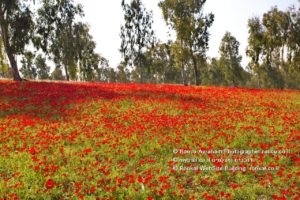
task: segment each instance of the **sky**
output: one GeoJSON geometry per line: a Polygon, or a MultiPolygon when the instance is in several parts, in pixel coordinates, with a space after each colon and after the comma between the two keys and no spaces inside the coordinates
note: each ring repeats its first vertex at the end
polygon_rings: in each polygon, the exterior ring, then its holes
{"type": "MultiPolygon", "coordinates": [[[[204,13],[208,13],[212,12],[215,16],[215,20],[209,31],[210,32],[209,51],[207,52],[207,56],[212,57],[219,57],[219,47],[221,40],[227,30],[233,34],[240,43],[240,53],[243,57],[242,64],[244,68],[249,60],[246,56],[245,52],[247,45],[248,32],[247,25],[248,19],[256,16],[261,17],[266,12],[275,6],[282,10],[286,10],[292,5],[300,6],[298,0],[207,0],[204,9],[204,13]]],[[[110,66],[115,68],[121,60],[121,55],[119,51],[121,42],[120,37],[120,28],[123,22],[123,12],[121,6],[121,0],[75,0],[75,2],[83,5],[85,16],[82,20],[90,25],[91,36],[92,35],[97,44],[96,51],[109,60],[110,66]]],[[[146,8],[153,11],[154,19],[154,29],[157,38],[164,42],[171,38],[168,37],[168,29],[163,18],[161,10],[158,6],[159,0],[142,0],[146,8]]]]}

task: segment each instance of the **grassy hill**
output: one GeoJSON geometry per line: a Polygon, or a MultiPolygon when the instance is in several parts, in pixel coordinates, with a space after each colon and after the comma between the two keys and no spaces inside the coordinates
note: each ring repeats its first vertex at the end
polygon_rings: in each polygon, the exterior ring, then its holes
{"type": "Polygon", "coordinates": [[[300,133],[300,92],[291,90],[266,90],[213,87],[187,87],[176,85],[156,85],[124,84],[22,82],[0,81],[0,199],[157,199],[296,199],[300,197],[299,169],[300,163],[299,147],[300,133]]]}

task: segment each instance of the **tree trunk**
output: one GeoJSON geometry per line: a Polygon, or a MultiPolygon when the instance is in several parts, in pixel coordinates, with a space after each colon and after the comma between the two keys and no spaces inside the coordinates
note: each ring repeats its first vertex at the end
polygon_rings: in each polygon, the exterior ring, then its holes
{"type": "Polygon", "coordinates": [[[146,79],[147,83],[152,83],[151,73],[151,69],[149,64],[147,64],[147,74],[146,79]]]}
{"type": "Polygon", "coordinates": [[[199,86],[200,84],[200,71],[198,69],[197,65],[197,61],[194,55],[193,54],[192,50],[190,51],[191,55],[194,68],[195,76],[195,82],[196,86],[199,86]]]}
{"type": "Polygon", "coordinates": [[[281,51],[281,61],[283,66],[285,64],[284,53],[285,51],[284,50],[285,46],[283,44],[281,51]]]}
{"type": "Polygon", "coordinates": [[[11,66],[13,75],[13,80],[16,81],[22,81],[22,78],[20,77],[18,69],[16,60],[15,59],[14,55],[10,54],[12,53],[7,53],[11,66]]]}
{"type": "Polygon", "coordinates": [[[140,83],[143,84],[144,82],[144,68],[145,67],[141,66],[141,57],[142,53],[141,52],[141,48],[139,48],[138,53],[138,55],[137,60],[138,58],[137,62],[138,66],[137,65],[136,69],[139,68],[140,70],[140,83]]]}
{"type": "Polygon", "coordinates": [[[184,86],[185,86],[189,85],[187,84],[185,71],[183,61],[182,62],[181,71],[182,79],[184,86]]]}
{"type": "Polygon", "coordinates": [[[270,67],[272,67],[273,59],[273,54],[272,56],[273,52],[273,48],[271,48],[270,51],[270,61],[269,59],[270,65],[269,63],[270,67]]]}
{"type": "Polygon", "coordinates": [[[291,50],[288,46],[287,51],[287,60],[288,64],[291,64],[292,60],[292,48],[291,50]]]}
{"type": "Polygon", "coordinates": [[[22,81],[22,79],[20,76],[18,69],[16,60],[13,53],[11,52],[11,48],[9,43],[8,34],[8,28],[6,24],[3,11],[0,8],[0,15],[1,33],[4,45],[4,47],[8,57],[12,69],[13,75],[13,80],[16,81],[22,81]]]}
{"type": "Polygon", "coordinates": [[[68,70],[67,63],[65,60],[64,65],[66,77],[66,80],[69,81],[69,77],[68,70]]]}
{"type": "Polygon", "coordinates": [[[140,83],[143,84],[144,82],[144,74],[143,70],[144,72],[143,67],[140,66],[141,72],[140,79],[140,83]]]}
{"type": "Polygon", "coordinates": [[[187,83],[185,71],[184,67],[183,52],[183,41],[184,40],[180,39],[181,56],[181,72],[183,84],[186,86],[188,85],[187,83]]]}

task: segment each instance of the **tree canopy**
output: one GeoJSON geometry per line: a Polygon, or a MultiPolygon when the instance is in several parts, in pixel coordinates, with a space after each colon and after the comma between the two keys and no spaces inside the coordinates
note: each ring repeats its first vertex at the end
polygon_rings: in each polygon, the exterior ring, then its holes
{"type": "Polygon", "coordinates": [[[25,47],[30,41],[32,38],[34,24],[33,19],[32,12],[30,8],[29,2],[25,1],[17,0],[2,0],[0,3],[0,19],[1,35],[6,53],[10,63],[12,69],[13,75],[14,80],[21,80],[19,73],[15,56],[24,53],[25,47]]]}
{"type": "Polygon", "coordinates": [[[203,7],[206,1],[206,0],[195,1],[193,0],[162,0],[159,4],[162,10],[164,18],[167,24],[173,29],[174,29],[177,35],[177,42],[175,43],[179,48],[174,48],[174,52],[177,59],[177,66],[181,65],[181,69],[183,84],[187,84],[185,72],[186,71],[184,63],[188,63],[188,60],[191,59],[194,70],[195,76],[195,84],[198,85],[200,84],[200,73],[198,64],[202,64],[197,62],[198,61],[197,57],[205,58],[208,48],[209,34],[208,30],[211,26],[214,20],[214,14],[203,15],[203,7]]]}
{"type": "Polygon", "coordinates": [[[293,6],[284,11],[274,7],[260,16],[253,17],[248,20],[248,42],[246,53],[250,60],[246,67],[241,65],[242,58],[239,51],[240,43],[230,32],[224,30],[225,34],[220,44],[219,57],[211,58],[206,55],[209,47],[210,35],[209,31],[212,26],[215,18],[213,13],[204,14],[204,6],[207,0],[161,0],[158,5],[161,9],[166,25],[175,32],[176,36],[173,41],[163,42],[156,38],[153,28],[154,19],[152,11],[147,9],[141,0],[122,0],[120,5],[124,13],[124,20],[120,30],[121,45],[119,50],[122,56],[119,66],[109,66],[109,61],[96,51],[97,44],[91,34],[89,25],[81,21],[84,14],[84,7],[73,0],[1,0],[0,5],[0,77],[11,77],[17,81],[25,79],[30,80],[43,79],[83,81],[161,83],[176,83],[202,85],[208,84],[219,85],[270,88],[300,88],[300,7],[293,6]],[[20,70],[18,67],[17,57],[21,57],[21,63],[20,70]],[[52,69],[48,66],[48,62],[52,63],[52,69]]]}
{"type": "Polygon", "coordinates": [[[152,29],[153,17],[152,11],[147,11],[141,1],[142,0],[131,0],[130,4],[126,4],[124,0],[122,0],[121,4],[124,12],[124,18],[125,24],[121,28],[121,32],[120,36],[122,41],[121,42],[121,46],[120,51],[124,59],[125,64],[134,65],[136,66],[138,71],[140,75],[140,81],[142,84],[145,80],[145,68],[148,65],[145,63],[144,52],[153,45],[154,41],[155,41],[154,32],[152,29]]]}

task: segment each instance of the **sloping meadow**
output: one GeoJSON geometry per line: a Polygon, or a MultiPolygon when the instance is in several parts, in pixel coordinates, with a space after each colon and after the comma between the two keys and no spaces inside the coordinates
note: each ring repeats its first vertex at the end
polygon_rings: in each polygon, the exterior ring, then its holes
{"type": "Polygon", "coordinates": [[[289,90],[265,90],[213,87],[199,87],[172,85],[76,83],[20,82],[0,81],[0,199],[219,199],[298,199],[300,195],[299,171],[300,163],[300,92],[289,90]]]}

